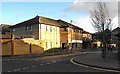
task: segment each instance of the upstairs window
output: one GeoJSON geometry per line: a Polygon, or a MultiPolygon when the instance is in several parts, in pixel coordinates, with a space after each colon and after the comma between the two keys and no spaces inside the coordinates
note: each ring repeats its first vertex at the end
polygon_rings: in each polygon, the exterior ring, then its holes
{"type": "Polygon", "coordinates": [[[26,30],[30,29],[28,28],[30,27],[26,26],[26,30]]]}
{"type": "Polygon", "coordinates": [[[52,26],[50,26],[50,32],[52,32],[52,26]]]}
{"type": "Polygon", "coordinates": [[[46,26],[46,32],[47,30],[47,24],[46,26]]]}
{"type": "Polygon", "coordinates": [[[25,29],[31,31],[32,31],[32,26],[26,26],[25,29]]]}
{"type": "Polygon", "coordinates": [[[12,29],[13,33],[15,30],[16,29],[12,29]]]}
{"type": "Polygon", "coordinates": [[[64,31],[67,31],[67,28],[64,28],[64,31]]]}
{"type": "Polygon", "coordinates": [[[32,26],[30,26],[30,31],[32,31],[32,26]]]}
{"type": "Polygon", "coordinates": [[[75,33],[75,28],[74,31],[75,33]]]}

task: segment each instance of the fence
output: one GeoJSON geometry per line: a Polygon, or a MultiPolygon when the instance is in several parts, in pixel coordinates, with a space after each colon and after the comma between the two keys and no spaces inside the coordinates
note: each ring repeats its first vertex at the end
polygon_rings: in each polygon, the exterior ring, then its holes
{"type": "Polygon", "coordinates": [[[44,49],[38,45],[34,44],[27,43],[22,40],[18,39],[13,40],[9,39],[10,40],[3,39],[1,43],[2,49],[1,48],[2,53],[0,54],[1,56],[5,56],[18,55],[32,54],[41,53],[45,52],[44,51],[44,49]]]}

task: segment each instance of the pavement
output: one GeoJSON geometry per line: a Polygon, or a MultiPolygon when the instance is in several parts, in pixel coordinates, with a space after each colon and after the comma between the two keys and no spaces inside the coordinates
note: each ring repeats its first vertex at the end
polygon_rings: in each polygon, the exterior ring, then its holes
{"type": "Polygon", "coordinates": [[[117,59],[117,55],[118,51],[108,51],[106,55],[108,56],[106,58],[104,62],[101,56],[101,52],[96,53],[88,54],[84,56],[77,56],[74,58],[74,62],[79,63],[77,64],[81,64],[87,66],[98,68],[106,69],[119,71],[120,73],[120,66],[119,68],[120,65],[119,64],[120,60],[117,59]]]}

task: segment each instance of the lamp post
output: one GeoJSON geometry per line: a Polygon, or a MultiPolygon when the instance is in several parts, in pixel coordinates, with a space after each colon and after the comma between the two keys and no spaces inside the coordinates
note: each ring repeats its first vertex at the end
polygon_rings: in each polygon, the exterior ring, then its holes
{"type": "Polygon", "coordinates": [[[102,23],[102,29],[103,33],[102,31],[103,39],[103,45],[102,54],[103,62],[105,62],[106,56],[106,47],[105,36],[104,23],[102,23]]]}
{"type": "MultiPolygon", "coordinates": [[[[70,30],[71,34],[71,54],[72,52],[72,48],[73,50],[72,46],[73,48],[72,43],[72,26],[70,30]]],[[[71,19],[71,25],[73,21],[71,19]]]]}

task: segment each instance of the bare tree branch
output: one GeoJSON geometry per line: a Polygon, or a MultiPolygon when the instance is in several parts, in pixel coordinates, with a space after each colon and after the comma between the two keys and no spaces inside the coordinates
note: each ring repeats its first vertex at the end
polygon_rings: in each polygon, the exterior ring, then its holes
{"type": "Polygon", "coordinates": [[[98,2],[96,7],[95,7],[93,11],[90,11],[91,16],[90,16],[92,23],[92,25],[95,29],[96,30],[99,32],[103,32],[103,28],[104,27],[104,29],[108,29],[111,30],[112,28],[112,24],[111,23],[113,19],[114,18],[110,18],[110,15],[108,11],[109,10],[106,4],[107,3],[102,2],[98,2]],[[104,25],[103,27],[102,24],[104,25]]]}

